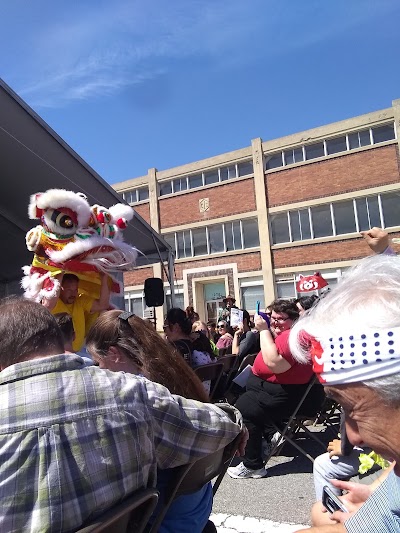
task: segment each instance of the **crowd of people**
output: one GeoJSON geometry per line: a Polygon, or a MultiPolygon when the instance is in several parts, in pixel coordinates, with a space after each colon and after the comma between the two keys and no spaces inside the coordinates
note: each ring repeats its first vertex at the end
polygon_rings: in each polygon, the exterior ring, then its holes
{"type": "MultiPolygon", "coordinates": [[[[377,255],[363,260],[348,272],[344,280],[322,298],[312,295],[293,300],[275,299],[264,312],[251,317],[246,310],[240,310],[242,321],[233,327],[231,310],[237,308],[233,297],[227,297],[217,322],[204,323],[192,307],[170,309],[165,316],[162,336],[146,321],[128,311],[109,310],[107,282],[102,278],[99,300],[90,300],[79,294],[77,278],[67,274],[60,277],[60,292],[54,298],[37,303],[28,299],[8,298],[0,303],[0,491],[1,495],[0,530],[9,532],[32,531],[74,531],[136,491],[157,486],[162,504],[173,469],[214,453],[236,439],[241,461],[227,470],[232,479],[263,478],[269,475],[263,452],[271,445],[277,428],[291,415],[311,382],[317,378],[304,403],[308,413],[316,412],[328,396],[342,408],[340,438],[330,441],[327,453],[317,458],[314,464],[316,503],[312,510],[312,531],[324,533],[400,531],[399,435],[400,323],[400,259],[393,255],[388,235],[377,227],[362,235],[377,255]],[[248,354],[256,354],[244,387],[240,391],[234,405],[227,403],[209,403],[210,381],[201,382],[194,371],[200,366],[211,364],[228,353],[236,358],[236,369],[248,354]],[[358,473],[362,457],[376,458],[367,484],[348,480],[358,473]],[[343,510],[327,512],[323,495],[326,484],[344,506],[343,510]]],[[[209,519],[212,508],[212,486],[207,482],[199,491],[176,498],[160,526],[161,533],[216,531],[209,519]]]]}

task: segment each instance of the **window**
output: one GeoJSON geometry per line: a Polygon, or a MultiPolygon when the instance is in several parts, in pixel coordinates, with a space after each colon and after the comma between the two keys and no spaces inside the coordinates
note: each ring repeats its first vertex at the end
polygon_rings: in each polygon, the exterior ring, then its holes
{"type": "Polygon", "coordinates": [[[182,177],[184,178],[180,178],[173,180],[173,188],[174,192],[179,192],[187,190],[187,177],[182,177]]]}
{"type": "Polygon", "coordinates": [[[305,146],[306,160],[315,159],[313,158],[323,157],[325,154],[324,148],[324,144],[322,141],[321,143],[317,143],[305,146]]]}
{"type": "Polygon", "coordinates": [[[174,233],[172,234],[168,234],[162,235],[162,236],[166,242],[170,245],[174,254],[176,253],[175,242],[175,235],[174,233]]]}
{"type": "Polygon", "coordinates": [[[357,198],[356,201],[357,216],[359,224],[359,231],[364,231],[369,229],[375,226],[380,227],[382,226],[379,207],[378,197],[371,197],[364,198],[357,198]]]}
{"type": "Polygon", "coordinates": [[[336,233],[337,235],[341,234],[352,233],[357,231],[354,209],[354,205],[352,200],[347,201],[333,203],[334,218],[335,222],[336,233]]]}
{"type": "Polygon", "coordinates": [[[258,223],[256,218],[242,220],[232,222],[191,229],[169,234],[163,234],[163,237],[170,245],[177,259],[224,252],[251,248],[259,246],[259,242],[258,223]]]}
{"type": "Polygon", "coordinates": [[[221,167],[220,170],[220,177],[221,181],[223,181],[237,177],[236,176],[236,167],[237,166],[233,165],[231,166],[221,167]]]}
{"type": "Polygon", "coordinates": [[[393,192],[351,200],[339,201],[303,209],[272,214],[270,218],[272,237],[272,244],[294,242],[307,239],[346,234],[367,230],[374,226],[381,227],[393,227],[400,226],[400,212],[398,208],[400,201],[400,191],[393,192]]]}
{"type": "Polygon", "coordinates": [[[241,235],[240,226],[240,221],[235,221],[231,223],[224,223],[225,229],[225,247],[226,251],[231,251],[239,249],[242,249],[241,235]]]}
{"type": "Polygon", "coordinates": [[[193,255],[195,256],[204,255],[208,255],[207,240],[206,229],[205,227],[191,230],[192,235],[193,249],[193,255]]]}
{"type": "Polygon", "coordinates": [[[173,193],[172,192],[172,183],[171,181],[167,181],[165,182],[161,182],[159,186],[159,192],[160,196],[161,196],[173,193]]]}
{"type": "Polygon", "coordinates": [[[259,237],[258,224],[257,219],[243,219],[242,222],[242,230],[244,243],[243,248],[250,248],[259,246],[259,237]]]}
{"type": "MultiPolygon", "coordinates": [[[[184,296],[183,291],[182,291],[178,289],[179,293],[175,291],[175,307],[179,308],[184,309],[184,296]]],[[[172,304],[171,295],[170,291],[167,291],[166,298],[166,305],[167,311],[172,308],[172,304]]]]}
{"type": "Polygon", "coordinates": [[[389,227],[400,226],[400,211],[399,207],[400,203],[400,192],[395,192],[381,195],[381,201],[383,213],[384,221],[384,226],[385,228],[389,227]]]}
{"type": "Polygon", "coordinates": [[[329,138],[322,141],[307,145],[301,146],[286,150],[282,153],[275,153],[267,156],[266,165],[266,170],[270,170],[284,166],[302,162],[305,160],[309,160],[347,151],[370,145],[396,139],[394,123],[390,123],[383,125],[374,127],[370,129],[369,128],[337,137],[329,138]]]}
{"type": "Polygon", "coordinates": [[[143,201],[148,199],[149,197],[149,190],[146,186],[146,188],[142,188],[138,189],[138,201],[143,201]]]}
{"type": "Polygon", "coordinates": [[[266,168],[268,170],[275,168],[277,168],[283,166],[283,164],[282,153],[279,153],[272,155],[267,159],[266,168]]]}
{"type": "Polygon", "coordinates": [[[296,297],[296,293],[294,281],[287,281],[283,282],[278,282],[276,283],[277,295],[278,298],[289,299],[294,298],[296,297]]]}
{"type": "Polygon", "coordinates": [[[265,309],[264,287],[261,283],[260,285],[244,286],[241,287],[241,293],[242,305],[244,309],[249,310],[256,311],[256,302],[260,300],[260,309],[265,309]]]}
{"type": "Polygon", "coordinates": [[[302,240],[309,239],[312,237],[310,223],[310,216],[308,208],[306,209],[299,210],[300,226],[301,232],[301,236],[302,240]]]}
{"type": "Polygon", "coordinates": [[[349,149],[355,149],[364,146],[370,145],[371,143],[370,135],[369,130],[364,130],[362,131],[353,133],[348,135],[349,147],[349,149]]]}
{"type": "Polygon", "coordinates": [[[347,150],[347,145],[345,136],[327,140],[326,143],[327,155],[329,155],[341,152],[347,150]]]}
{"type": "Polygon", "coordinates": [[[214,226],[210,226],[208,229],[209,244],[209,248],[210,254],[215,253],[224,252],[224,245],[223,230],[222,225],[216,225],[214,226]]]}
{"type": "Polygon", "coordinates": [[[189,190],[190,189],[201,187],[203,186],[203,179],[202,174],[197,174],[188,177],[189,186],[189,190]]]}
{"type": "Polygon", "coordinates": [[[377,195],[376,197],[372,196],[367,198],[367,202],[369,215],[370,225],[372,227],[382,227],[382,221],[381,223],[379,204],[377,195]]]}
{"type": "Polygon", "coordinates": [[[144,316],[144,311],[146,307],[144,299],[144,295],[143,292],[137,292],[133,293],[125,293],[125,307],[126,311],[132,312],[136,315],[143,318],[144,316]]]}
{"type": "Polygon", "coordinates": [[[253,174],[253,165],[252,161],[249,161],[240,163],[237,165],[238,169],[238,175],[241,176],[245,176],[251,174],[253,174]]]}
{"type": "Polygon", "coordinates": [[[314,238],[329,236],[333,235],[332,221],[330,208],[330,204],[325,205],[315,206],[311,207],[312,222],[314,235],[314,238]]]}
{"type": "Polygon", "coordinates": [[[395,139],[394,126],[394,124],[388,124],[386,125],[373,128],[372,129],[373,141],[374,143],[378,143],[395,139]]]}
{"type": "Polygon", "coordinates": [[[187,231],[179,232],[177,234],[177,247],[178,245],[177,254],[177,258],[181,258],[190,257],[192,256],[191,249],[191,245],[190,232],[188,229],[187,231]]]}
{"type": "Polygon", "coordinates": [[[273,244],[283,243],[286,242],[290,242],[290,239],[287,214],[286,212],[284,213],[280,213],[271,215],[271,228],[273,244]]]}
{"type": "Polygon", "coordinates": [[[217,169],[204,173],[204,179],[205,185],[209,185],[214,183],[218,183],[219,179],[218,169],[217,169]]]}
{"type": "Polygon", "coordinates": [[[299,147],[294,149],[285,151],[284,154],[284,158],[286,166],[287,165],[304,161],[304,156],[302,147],[299,147]]]}

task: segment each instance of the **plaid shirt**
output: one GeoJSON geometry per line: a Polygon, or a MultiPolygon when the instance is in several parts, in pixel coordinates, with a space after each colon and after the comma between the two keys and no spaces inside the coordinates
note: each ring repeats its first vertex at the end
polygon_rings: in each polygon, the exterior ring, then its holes
{"type": "Polygon", "coordinates": [[[0,531],[13,532],[73,531],[94,514],[98,515],[135,490],[156,485],[157,467],[164,469],[188,463],[200,457],[207,455],[231,442],[241,429],[219,408],[171,395],[166,388],[142,378],[120,372],[115,373],[92,366],[86,367],[79,356],[62,354],[15,364],[0,372],[0,531]]]}

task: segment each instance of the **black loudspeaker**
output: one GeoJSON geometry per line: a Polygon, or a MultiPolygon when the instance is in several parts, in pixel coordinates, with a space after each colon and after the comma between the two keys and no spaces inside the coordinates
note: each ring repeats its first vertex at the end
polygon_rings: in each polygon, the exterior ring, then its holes
{"type": "Polygon", "coordinates": [[[144,292],[145,300],[147,307],[156,307],[163,306],[164,302],[164,290],[163,281],[159,278],[146,278],[144,286],[144,292]]]}

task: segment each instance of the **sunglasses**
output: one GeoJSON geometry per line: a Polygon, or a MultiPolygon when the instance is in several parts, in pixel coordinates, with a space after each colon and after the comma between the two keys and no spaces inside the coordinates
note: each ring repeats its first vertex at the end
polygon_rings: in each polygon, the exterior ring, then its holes
{"type": "Polygon", "coordinates": [[[223,324],[218,324],[217,328],[218,326],[218,330],[219,329],[227,327],[223,324]]]}

